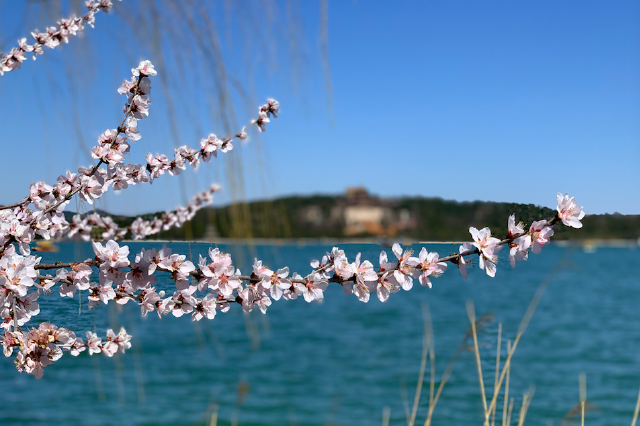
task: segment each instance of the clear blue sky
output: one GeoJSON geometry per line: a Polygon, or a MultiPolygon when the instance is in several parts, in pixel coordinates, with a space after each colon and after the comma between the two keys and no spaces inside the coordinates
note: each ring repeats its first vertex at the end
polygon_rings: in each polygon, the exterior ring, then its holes
{"type": "MultiPolygon", "coordinates": [[[[318,41],[319,5],[314,1],[301,1],[308,53],[304,83],[294,87],[287,69],[257,77],[254,90],[259,100],[272,96],[281,101],[281,117],[261,136],[238,150],[242,152],[248,199],[261,199],[293,194],[341,194],[347,186],[363,185],[379,196],[417,195],[459,200],[483,200],[528,203],[555,207],[555,192],[569,192],[588,213],[640,213],[640,3],[632,1],[499,2],[371,1],[330,1],[329,6],[329,51],[333,101],[328,105],[318,41]]],[[[76,130],[68,122],[74,108],[67,81],[59,64],[64,52],[48,50],[45,55],[0,78],[2,157],[0,203],[16,202],[27,193],[29,183],[38,180],[54,181],[57,175],[89,162],[77,152],[76,130]]],[[[98,66],[73,78],[78,91],[89,93],[80,104],[84,117],[79,123],[91,147],[101,132],[118,124],[124,99],[115,90],[140,58],[155,59],[143,50],[133,57],[122,52],[114,35],[122,24],[118,15],[98,16],[96,28],[85,31],[98,66]]],[[[134,214],[173,208],[213,181],[224,181],[224,168],[232,165],[224,155],[196,172],[186,171],[182,187],[176,178],[163,177],[154,184],[111,195],[98,205],[115,213],[134,214]]],[[[151,116],[139,124],[143,139],[134,147],[128,161],[143,162],[145,151],[172,153],[173,146],[166,122],[166,100],[160,90],[153,90],[151,116]]],[[[178,106],[178,119],[184,132],[181,142],[195,147],[208,132],[225,133],[205,118],[196,126],[188,112],[178,106]]],[[[20,9],[16,2],[0,1],[2,41],[17,28],[14,16],[20,9]]],[[[207,93],[190,91],[197,104],[207,93]]],[[[228,70],[233,75],[247,72],[239,67],[228,70]]],[[[252,118],[246,113],[238,115],[241,123],[252,118]]],[[[241,56],[242,43],[233,46],[241,56]]],[[[126,0],[114,7],[128,8],[126,0]]],[[[81,71],[82,64],[70,64],[81,71]]],[[[33,28],[24,28],[26,36],[33,28]]]]}

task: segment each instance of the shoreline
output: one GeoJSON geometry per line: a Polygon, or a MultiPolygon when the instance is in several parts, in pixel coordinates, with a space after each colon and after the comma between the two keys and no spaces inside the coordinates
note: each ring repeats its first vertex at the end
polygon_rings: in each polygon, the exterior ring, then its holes
{"type": "MultiPolygon", "coordinates": [[[[461,245],[465,241],[416,241],[406,238],[391,239],[373,238],[261,238],[246,239],[217,238],[208,240],[121,240],[121,242],[132,243],[138,242],[177,243],[192,243],[215,244],[242,245],[269,245],[276,246],[295,245],[299,246],[316,245],[333,245],[358,244],[372,244],[390,248],[396,241],[404,246],[415,244],[428,245],[461,245]]],[[[550,243],[561,247],[578,246],[588,249],[600,247],[621,248],[637,249],[640,245],[640,239],[586,239],[584,240],[563,240],[553,241],[550,243]]]]}

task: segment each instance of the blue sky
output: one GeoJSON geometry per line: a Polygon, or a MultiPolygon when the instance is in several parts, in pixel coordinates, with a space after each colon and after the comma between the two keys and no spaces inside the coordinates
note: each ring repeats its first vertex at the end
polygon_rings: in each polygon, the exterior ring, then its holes
{"type": "MultiPolygon", "coordinates": [[[[219,203],[236,198],[261,199],[293,194],[341,194],[347,186],[363,185],[378,196],[422,196],[461,200],[483,200],[527,203],[555,207],[555,192],[569,192],[588,213],[640,213],[640,3],[628,1],[610,2],[461,2],[389,1],[329,1],[329,62],[333,92],[329,103],[318,42],[319,4],[314,1],[302,1],[301,24],[306,28],[304,80],[292,84],[294,76],[286,66],[256,75],[252,91],[260,102],[271,96],[281,101],[281,116],[261,135],[235,152],[236,161],[224,155],[195,172],[188,170],[178,178],[164,177],[153,184],[108,195],[98,206],[115,213],[134,214],[173,208],[215,180],[226,186],[219,203]],[[239,162],[243,164],[245,191],[231,195],[225,172],[239,162]]],[[[62,65],[66,52],[55,50],[0,78],[3,178],[0,203],[16,202],[27,193],[29,184],[37,180],[54,181],[57,175],[89,162],[78,152],[77,131],[71,118],[77,105],[83,111],[78,124],[90,147],[101,133],[120,124],[123,99],[115,90],[141,58],[155,59],[143,48],[134,54],[123,51],[115,36],[124,24],[117,15],[97,16],[96,29],[86,29],[86,41],[95,65],[84,74],[82,62],[73,63],[76,102],[62,65]]],[[[142,162],[146,151],[172,153],[174,145],[166,122],[166,97],[153,81],[151,116],[138,124],[143,138],[132,150],[128,162],[142,162]]],[[[181,129],[180,142],[195,147],[207,133],[225,134],[208,115],[189,111],[206,101],[207,92],[182,80],[169,82],[187,87],[175,110],[181,129]]],[[[21,9],[15,2],[0,2],[1,41],[16,30],[15,16],[21,9]]],[[[242,42],[225,45],[229,54],[243,56],[242,42]]],[[[248,71],[233,61],[228,68],[231,74],[246,75],[248,71]]],[[[252,118],[245,108],[238,109],[238,123],[252,118]]],[[[72,201],[69,209],[85,208],[72,201]]],[[[114,6],[127,9],[127,0],[114,6]]],[[[23,28],[25,37],[33,28],[23,28]]]]}

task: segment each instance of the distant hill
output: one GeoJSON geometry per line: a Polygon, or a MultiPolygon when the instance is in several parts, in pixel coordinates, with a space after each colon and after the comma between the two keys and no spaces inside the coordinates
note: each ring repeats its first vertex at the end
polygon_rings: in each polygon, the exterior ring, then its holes
{"type": "MultiPolygon", "coordinates": [[[[200,210],[188,226],[163,232],[154,236],[158,239],[185,239],[185,234],[194,239],[219,237],[228,238],[319,238],[377,237],[392,238],[406,237],[413,240],[454,241],[469,241],[468,227],[473,226],[479,229],[486,226],[491,228],[495,236],[502,237],[506,235],[508,215],[515,213],[517,220],[529,225],[532,221],[551,218],[556,214],[555,210],[530,204],[499,203],[493,202],[461,202],[423,197],[386,199],[369,196],[363,188],[350,188],[345,196],[296,196],[200,210]]],[[[605,214],[601,215],[588,215],[583,220],[583,229],[578,229],[556,226],[555,239],[640,239],[640,215],[605,214]]],[[[122,225],[130,223],[133,219],[120,216],[114,219],[122,225]]]]}

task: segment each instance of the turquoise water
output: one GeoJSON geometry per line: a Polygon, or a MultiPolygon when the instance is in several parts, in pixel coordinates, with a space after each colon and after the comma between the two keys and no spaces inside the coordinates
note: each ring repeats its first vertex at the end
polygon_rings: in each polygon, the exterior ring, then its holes
{"type": "MultiPolygon", "coordinates": [[[[640,252],[626,249],[604,248],[591,255],[571,248],[552,246],[513,269],[504,260],[494,280],[475,268],[465,282],[454,268],[435,280],[433,290],[414,284],[412,291],[395,293],[385,305],[374,298],[366,305],[352,296],[345,296],[337,285],[330,286],[323,304],[309,304],[302,300],[274,302],[265,316],[257,311],[244,316],[238,306],[210,321],[192,322],[189,317],[160,319],[153,313],[142,319],[138,307],[131,302],[123,307],[102,305],[89,312],[85,303],[79,315],[79,303],[55,295],[41,298],[39,321],[48,320],[82,334],[87,330],[125,327],[134,337],[129,352],[110,358],[82,353],[78,358],[66,354],[46,370],[42,380],[16,371],[11,357],[0,359],[0,381],[3,390],[0,424],[167,425],[207,425],[213,411],[218,410],[218,424],[263,425],[381,425],[384,406],[391,407],[391,424],[406,425],[403,392],[412,402],[419,371],[423,334],[422,304],[428,302],[433,317],[438,378],[469,328],[464,301],[472,299],[478,316],[491,313],[496,319],[479,333],[487,393],[492,394],[499,323],[503,323],[503,356],[507,339],[514,339],[521,319],[540,283],[547,278],[551,282],[514,356],[509,394],[516,398],[512,424],[516,424],[523,394],[534,384],[536,390],[525,424],[557,424],[578,401],[578,376],[585,371],[590,405],[586,419],[588,425],[630,424],[640,383],[640,292],[637,267],[640,252]]],[[[474,354],[466,350],[461,356],[435,410],[433,425],[482,424],[482,406],[474,354]]],[[[288,265],[293,271],[308,272],[310,259],[321,257],[330,246],[260,246],[252,248],[229,245],[220,248],[233,254],[236,263],[248,274],[254,255],[273,268],[288,265]]],[[[80,260],[92,256],[89,244],[63,243],[59,254],[43,253],[43,262],[80,260]]],[[[359,251],[377,266],[379,245],[344,245],[350,259],[359,251]]],[[[209,244],[171,244],[174,252],[206,255],[209,244]]],[[[428,388],[426,384],[415,424],[423,424],[427,413],[428,388]]],[[[433,245],[428,248],[447,255],[458,247],[433,245]]],[[[133,253],[143,244],[130,243],[133,253]]],[[[497,409],[501,420],[502,396],[497,409]]]]}

